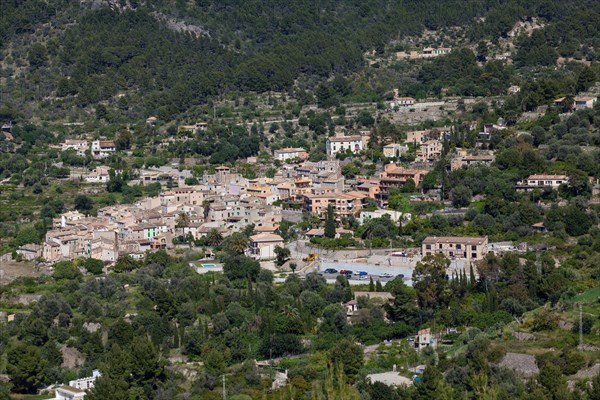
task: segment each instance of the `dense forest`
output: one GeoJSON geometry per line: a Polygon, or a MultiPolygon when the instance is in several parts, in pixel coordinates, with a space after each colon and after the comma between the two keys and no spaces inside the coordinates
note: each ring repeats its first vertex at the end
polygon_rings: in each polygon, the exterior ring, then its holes
{"type": "MultiPolygon", "coordinates": [[[[519,41],[516,57],[516,67],[553,65],[558,55],[597,59],[599,6],[595,1],[554,2],[549,0],[529,1],[434,2],[385,0],[367,3],[356,1],[299,2],[263,1],[198,2],[192,3],[161,1],[108,2],[100,7],[84,2],[57,0],[47,1],[2,1],[0,21],[0,54],[4,95],[0,118],[7,119],[35,116],[47,119],[69,119],[80,115],[79,110],[94,111],[99,104],[129,118],[157,114],[164,119],[170,119],[195,106],[233,91],[301,91],[335,75],[350,76],[367,68],[363,55],[368,51],[386,52],[393,41],[408,35],[417,35],[425,29],[441,30],[456,26],[469,26],[467,37],[474,43],[484,40],[496,41],[508,32],[516,21],[537,17],[547,20],[544,28],[519,41]]],[[[497,94],[516,72],[492,63],[479,69],[469,57],[460,53],[437,67],[426,64],[416,77],[425,89],[407,89],[420,95],[437,94],[442,86],[457,85],[456,94],[469,95],[497,94]],[[450,70],[439,76],[435,69],[449,66],[450,70]]],[[[382,99],[389,87],[375,90],[382,99]]]]}
{"type": "MultiPolygon", "coordinates": [[[[592,386],[577,388],[570,396],[560,369],[568,376],[587,364],[586,359],[574,350],[575,334],[567,334],[558,350],[537,356],[541,370],[537,380],[524,383],[515,373],[495,365],[509,349],[501,341],[501,327],[543,303],[568,307],[574,302],[574,285],[586,285],[565,267],[556,268],[553,257],[536,258],[534,253],[525,254],[525,263],[517,255],[489,256],[478,264],[479,280],[464,273],[447,277],[444,272],[449,259],[429,256],[418,263],[413,275],[414,289],[397,279],[371,287],[392,292],[396,300],[386,305],[360,297],[361,313],[351,326],[340,303],[350,300],[354,294],[345,277],[339,276],[334,285],[327,285],[324,278],[312,273],[302,279],[290,274],[283,284],[274,284],[274,274],[237,251],[235,243],[244,236],[235,235],[218,242],[224,264],[224,275],[199,275],[187,266],[188,257],[176,260],[162,251],[149,255],[142,261],[120,258],[110,276],[100,278],[103,263],[90,259],[56,263],[53,278],[23,278],[1,288],[5,299],[25,292],[42,295],[31,309],[18,310],[15,322],[0,325],[0,335],[14,392],[31,393],[43,382],[66,381],[77,377],[77,371],[64,367],[65,347],[85,360],[78,374],[85,377],[96,367],[105,373],[88,394],[90,399],[180,399],[219,399],[220,378],[227,370],[227,390],[241,399],[255,398],[276,399],[334,398],[411,399],[478,397],[478,393],[493,393],[500,397],[489,398],[593,399],[600,383],[597,377],[592,386]],[[368,359],[355,341],[368,344],[406,337],[419,326],[470,326],[462,335],[448,335],[448,340],[468,344],[461,353],[450,359],[444,351],[416,353],[410,346],[396,345],[378,358],[368,359]],[[392,365],[420,361],[431,363],[423,376],[423,381],[409,388],[396,389],[364,380],[364,370],[390,369],[392,365]],[[252,361],[299,354],[305,357],[283,363],[289,370],[290,386],[272,394],[265,384],[266,371],[258,369],[252,361]],[[190,382],[171,357],[178,354],[203,363],[202,371],[190,382]]],[[[557,328],[557,318],[545,307],[530,315],[532,332],[545,333],[557,328]]],[[[589,336],[594,319],[586,315],[584,333],[589,336]]],[[[0,384],[0,398],[6,398],[6,386],[0,384]]]]}

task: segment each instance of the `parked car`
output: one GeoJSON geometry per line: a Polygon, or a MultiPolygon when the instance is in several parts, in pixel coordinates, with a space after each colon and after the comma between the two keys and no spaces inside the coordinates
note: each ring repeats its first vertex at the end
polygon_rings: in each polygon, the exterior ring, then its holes
{"type": "Polygon", "coordinates": [[[336,274],[339,272],[336,269],[332,268],[328,268],[324,270],[324,273],[329,274],[336,274]]]}
{"type": "Polygon", "coordinates": [[[364,276],[368,276],[368,272],[364,271],[358,271],[354,273],[354,275],[359,277],[364,276]]]}
{"type": "Polygon", "coordinates": [[[352,275],[353,271],[344,269],[343,269],[339,271],[340,274],[345,275],[352,275]]]}
{"type": "Polygon", "coordinates": [[[383,273],[378,276],[381,278],[392,278],[394,275],[390,273],[386,273],[388,272],[384,273],[383,273]]]}
{"type": "Polygon", "coordinates": [[[368,275],[359,275],[358,278],[358,280],[366,280],[368,279],[368,275]]]}
{"type": "Polygon", "coordinates": [[[406,257],[409,255],[406,252],[402,251],[398,252],[395,252],[391,253],[391,256],[396,257],[406,257]]]}

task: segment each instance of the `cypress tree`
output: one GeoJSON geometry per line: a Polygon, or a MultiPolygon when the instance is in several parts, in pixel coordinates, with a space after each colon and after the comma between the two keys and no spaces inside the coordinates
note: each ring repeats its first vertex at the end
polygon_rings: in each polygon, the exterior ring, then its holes
{"type": "Polygon", "coordinates": [[[470,283],[470,288],[474,289],[476,285],[476,280],[474,270],[474,268],[471,264],[470,269],[470,278],[469,285],[470,283]]]}
{"type": "Polygon", "coordinates": [[[335,221],[334,210],[331,204],[327,206],[327,209],[326,218],[324,232],[324,236],[331,239],[335,238],[336,230],[335,221]]]}
{"type": "Polygon", "coordinates": [[[496,290],[494,286],[492,286],[489,291],[486,295],[486,300],[487,304],[488,312],[494,312],[498,310],[498,295],[496,290]]]}

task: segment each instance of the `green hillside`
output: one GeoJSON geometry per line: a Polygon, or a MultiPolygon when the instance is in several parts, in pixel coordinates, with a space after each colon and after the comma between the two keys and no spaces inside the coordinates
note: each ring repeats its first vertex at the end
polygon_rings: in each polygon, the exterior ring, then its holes
{"type": "MultiPolygon", "coordinates": [[[[195,1],[120,1],[78,2],[67,0],[11,0],[1,2],[0,29],[0,65],[2,69],[2,118],[76,119],[96,110],[99,104],[115,111],[114,118],[123,120],[157,114],[164,119],[170,119],[188,110],[232,91],[289,91],[296,96],[333,75],[349,76],[368,67],[364,59],[365,52],[374,50],[378,55],[395,50],[394,42],[409,35],[418,35],[426,29],[438,31],[463,25],[467,44],[489,39],[493,42],[506,35],[516,21],[539,17],[546,22],[545,28],[531,38],[520,42],[516,58],[518,68],[552,64],[558,55],[597,59],[600,5],[593,1],[488,1],[468,2],[449,0],[429,2],[384,0],[368,2],[354,0],[334,1],[195,1]]],[[[452,81],[452,76],[436,76],[435,71],[425,70],[418,78],[420,83],[431,84],[429,90],[434,94],[441,85],[452,81]]],[[[372,94],[382,99],[389,87],[371,87],[372,94]]]]}

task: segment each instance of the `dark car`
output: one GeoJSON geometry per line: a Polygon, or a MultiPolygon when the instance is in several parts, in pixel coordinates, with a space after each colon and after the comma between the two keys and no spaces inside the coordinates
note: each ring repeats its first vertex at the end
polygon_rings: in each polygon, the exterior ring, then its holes
{"type": "Polygon", "coordinates": [[[336,269],[332,268],[328,268],[323,271],[323,272],[327,274],[336,274],[339,272],[336,269]]]}
{"type": "Polygon", "coordinates": [[[344,269],[343,269],[339,271],[340,274],[345,275],[352,275],[353,271],[344,269]]]}

